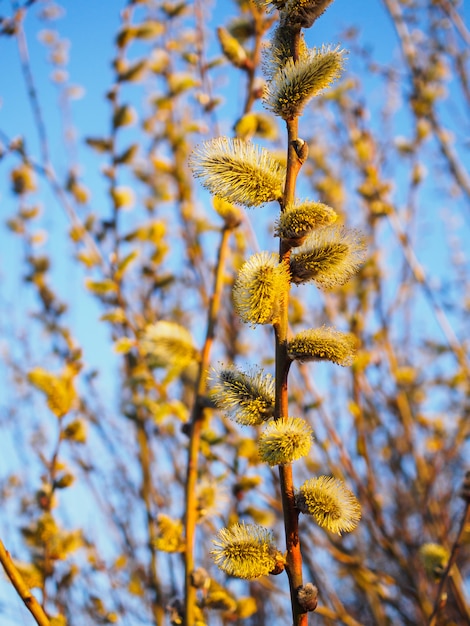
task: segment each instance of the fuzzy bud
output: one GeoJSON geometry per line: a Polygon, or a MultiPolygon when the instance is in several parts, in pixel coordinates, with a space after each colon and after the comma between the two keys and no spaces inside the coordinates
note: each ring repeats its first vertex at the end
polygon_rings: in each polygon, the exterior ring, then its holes
{"type": "Polygon", "coordinates": [[[273,253],[263,252],[254,255],[247,260],[240,270],[233,291],[234,304],[238,314],[245,323],[256,324],[274,324],[278,321],[280,305],[289,288],[289,272],[287,264],[278,262],[278,256],[273,253]]]}
{"type": "Polygon", "coordinates": [[[320,288],[327,289],[346,283],[352,275],[357,272],[364,259],[365,253],[365,243],[362,234],[358,231],[333,226],[323,228],[310,234],[303,245],[295,250],[291,256],[290,265],[292,283],[299,284],[312,281],[320,288]]]}
{"type": "Polygon", "coordinates": [[[421,546],[419,551],[420,557],[427,575],[432,579],[439,580],[448,562],[450,555],[448,550],[442,545],[435,543],[426,543],[421,546]]]}
{"type": "Polygon", "coordinates": [[[213,542],[215,548],[210,552],[215,562],[226,574],[249,580],[258,578],[269,573],[277,567],[279,562],[285,561],[283,555],[275,548],[273,535],[271,531],[255,524],[241,524],[237,523],[228,528],[222,528],[213,542]]]}
{"type": "Polygon", "coordinates": [[[310,450],[312,442],[312,430],[309,425],[304,419],[298,418],[288,418],[285,420],[278,420],[270,422],[260,436],[258,447],[260,457],[262,461],[267,463],[271,466],[288,464],[307,455],[310,450]]]}
{"type": "Polygon", "coordinates": [[[262,369],[245,372],[234,367],[216,369],[210,378],[214,381],[211,391],[211,396],[218,408],[222,410],[231,418],[241,425],[259,425],[273,416],[275,399],[274,390],[274,378],[269,374],[264,374],[262,369]]]}
{"type": "Polygon", "coordinates": [[[329,361],[342,366],[347,366],[352,364],[355,354],[357,346],[357,340],[355,336],[349,333],[343,333],[331,328],[324,327],[316,329],[312,329],[298,333],[293,339],[288,342],[288,353],[290,358],[299,362],[318,361],[329,361]]]}
{"type": "Polygon", "coordinates": [[[197,589],[205,589],[209,588],[211,580],[207,572],[204,568],[200,567],[191,572],[191,585],[197,589]]]}
{"type": "Polygon", "coordinates": [[[308,101],[329,86],[340,77],[343,69],[345,52],[337,47],[333,49],[323,47],[319,49],[313,49],[295,61],[290,57],[269,82],[263,98],[265,105],[271,111],[285,120],[292,119],[301,114],[304,107],[308,101]]]}
{"type": "Polygon", "coordinates": [[[196,363],[199,357],[198,351],[194,344],[191,334],[188,329],[181,325],[174,322],[161,320],[153,324],[147,325],[140,339],[140,348],[148,363],[151,368],[167,368],[169,380],[178,375],[192,364],[196,363]]]}
{"type": "Polygon", "coordinates": [[[266,150],[256,145],[237,138],[231,139],[224,137],[219,137],[204,143],[194,150],[189,160],[190,165],[195,177],[202,179],[202,185],[212,193],[230,202],[250,207],[257,206],[281,198],[285,179],[285,168],[266,150]]]}
{"type": "Polygon", "coordinates": [[[283,238],[292,247],[299,247],[304,243],[307,236],[315,229],[333,224],[337,218],[337,214],[333,209],[326,205],[321,203],[309,201],[303,201],[303,202],[287,205],[277,221],[276,235],[283,238]]]}
{"type": "Polygon", "coordinates": [[[296,496],[296,505],[301,512],[313,516],[318,525],[334,533],[348,532],[353,530],[357,525],[361,516],[361,509],[359,503],[353,494],[342,481],[332,477],[320,476],[320,477],[308,480],[301,486],[296,496]]]}
{"type": "Polygon", "coordinates": [[[315,611],[318,601],[318,588],[311,583],[306,583],[305,585],[298,588],[297,591],[297,599],[302,609],[307,612],[315,611]]]}
{"type": "Polygon", "coordinates": [[[223,52],[226,58],[237,68],[246,68],[249,61],[245,50],[235,37],[233,37],[224,27],[218,27],[217,32],[218,38],[223,52]]]}
{"type": "Polygon", "coordinates": [[[157,516],[157,535],[153,544],[156,549],[163,552],[174,553],[181,552],[184,548],[183,527],[180,520],[174,519],[162,513],[157,516]]]}
{"type": "Polygon", "coordinates": [[[333,0],[285,0],[287,1],[277,4],[282,4],[283,18],[289,23],[297,25],[302,28],[310,28],[316,20],[327,8],[331,4],[333,0]]]}

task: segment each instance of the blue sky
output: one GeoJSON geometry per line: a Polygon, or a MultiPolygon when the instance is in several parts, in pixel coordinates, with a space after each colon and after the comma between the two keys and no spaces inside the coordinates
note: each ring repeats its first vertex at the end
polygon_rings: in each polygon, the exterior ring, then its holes
{"type": "MultiPolygon", "coordinates": [[[[126,3],[121,1],[106,2],[66,0],[60,4],[64,10],[61,18],[52,22],[44,22],[39,18],[41,3],[29,11],[25,23],[32,71],[48,136],[52,160],[59,178],[64,178],[68,161],[64,147],[63,132],[59,111],[59,93],[56,85],[50,80],[51,72],[47,48],[38,40],[40,31],[57,29],[61,38],[69,41],[69,62],[67,68],[71,84],[82,87],[84,96],[71,102],[73,124],[80,134],[77,146],[81,172],[91,191],[93,209],[102,214],[109,210],[109,202],[106,196],[106,184],[99,170],[100,161],[82,141],[85,136],[104,136],[109,130],[109,105],[104,96],[113,79],[111,64],[114,52],[114,38],[120,22],[120,12],[126,3]]],[[[80,268],[60,261],[70,253],[68,242],[63,238],[54,237],[54,232],[63,232],[68,222],[62,210],[47,190],[47,185],[42,185],[43,225],[49,234],[48,249],[55,260],[52,273],[57,278],[60,288],[59,295],[65,300],[76,300],[71,312],[71,323],[76,330],[79,342],[86,346],[91,340],[94,349],[89,356],[112,358],[105,330],[103,336],[97,335],[97,320],[100,310],[82,290],[83,276],[80,268]],[[78,300],[74,297],[79,289],[84,297],[78,300]],[[91,339],[88,330],[92,324],[95,333],[91,339]]],[[[356,7],[347,0],[337,0],[308,34],[310,46],[325,43],[338,44],[341,31],[355,23],[367,41],[377,50],[377,59],[387,62],[395,46],[395,37],[380,2],[374,0],[368,3],[367,15],[358,15],[356,7]]],[[[2,37],[0,41],[0,58],[4,59],[9,71],[0,73],[0,128],[11,137],[25,136],[29,153],[39,157],[39,144],[30,104],[22,74],[15,39],[2,37]]],[[[1,294],[3,301],[22,303],[21,309],[27,309],[30,303],[29,294],[24,293],[8,270],[21,254],[21,243],[12,236],[5,237],[0,231],[3,254],[0,254],[0,274],[4,282],[1,294]]],[[[0,201],[4,218],[12,215],[15,205],[9,188],[5,185],[7,168],[13,166],[14,160],[9,158],[7,167],[0,162],[0,201]]],[[[224,22],[236,13],[231,2],[219,1],[212,3],[214,25],[224,22]]],[[[221,114],[222,128],[230,134],[235,106],[239,111],[241,103],[231,96],[226,96],[226,102],[221,114]]],[[[209,56],[219,53],[214,29],[209,35],[209,56]]]]}
{"type": "MultiPolygon", "coordinates": [[[[85,181],[91,190],[93,203],[105,214],[109,207],[96,156],[80,141],[87,136],[104,136],[109,128],[109,107],[104,94],[114,79],[111,64],[114,51],[114,38],[120,22],[120,12],[126,3],[120,0],[64,0],[61,4],[65,11],[62,19],[52,23],[44,23],[37,17],[41,3],[29,11],[25,23],[32,69],[49,138],[53,163],[60,177],[64,175],[67,156],[63,147],[63,130],[58,112],[58,89],[50,80],[51,67],[47,60],[47,50],[36,38],[41,30],[57,28],[61,37],[70,40],[70,61],[67,68],[71,83],[83,87],[84,96],[72,102],[73,125],[81,131],[78,153],[85,181]]],[[[103,384],[110,397],[114,390],[113,370],[118,361],[111,348],[107,330],[97,323],[101,310],[83,289],[83,272],[73,264],[60,262],[71,254],[66,240],[55,238],[53,234],[63,232],[67,227],[67,219],[50,194],[46,192],[41,198],[45,213],[44,226],[50,233],[48,248],[54,260],[53,274],[61,299],[74,302],[68,321],[85,349],[85,359],[90,367],[104,365],[103,384]]],[[[382,2],[375,0],[359,3],[348,0],[337,0],[306,36],[310,45],[333,44],[340,43],[340,32],[354,25],[360,30],[360,40],[372,48],[377,62],[386,64],[398,57],[396,37],[390,21],[385,14],[382,2]]],[[[0,331],[18,332],[27,321],[24,314],[33,303],[26,287],[18,283],[15,270],[22,253],[20,241],[5,233],[3,222],[14,213],[15,202],[7,183],[7,173],[15,163],[10,157],[7,164],[0,162],[0,331]]],[[[0,57],[3,69],[0,73],[0,129],[12,138],[19,135],[26,136],[28,152],[39,156],[39,146],[14,38],[0,37],[0,57]]],[[[6,582],[0,579],[0,615],[3,626],[34,623],[6,582]],[[12,621],[2,615],[2,606],[5,602],[16,609],[12,621]]],[[[226,105],[221,114],[222,125],[230,132],[235,107],[240,108],[237,93],[227,91],[226,105]]],[[[217,25],[236,13],[228,0],[213,1],[213,24],[217,25]]],[[[368,95],[371,106],[383,98],[375,82],[371,81],[368,95]]],[[[219,52],[213,28],[209,44],[210,56],[219,52]]],[[[8,390],[0,391],[0,409],[11,401],[8,390]]],[[[437,253],[432,244],[423,253],[430,263],[437,253]]],[[[5,457],[0,459],[0,478],[7,472],[9,463],[5,457]]],[[[0,0],[0,15],[8,14],[11,6],[4,0],[0,0]]],[[[0,521],[0,537],[8,536],[9,525],[0,521]]],[[[351,56],[349,66],[354,68],[355,60],[351,56]]]]}

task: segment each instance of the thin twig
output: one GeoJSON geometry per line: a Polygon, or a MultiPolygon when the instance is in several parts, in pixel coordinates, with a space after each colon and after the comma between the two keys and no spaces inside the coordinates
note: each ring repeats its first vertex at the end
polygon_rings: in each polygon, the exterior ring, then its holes
{"type": "Polygon", "coordinates": [[[9,553],[6,549],[2,541],[0,539],[0,561],[10,581],[39,626],[50,626],[50,621],[43,609],[35,597],[31,592],[15,565],[9,553]]]}
{"type": "Polygon", "coordinates": [[[145,508],[148,546],[150,556],[149,575],[151,588],[155,596],[151,604],[152,615],[156,626],[162,626],[165,618],[163,600],[163,592],[158,570],[157,553],[155,545],[156,535],[156,530],[153,512],[153,485],[151,472],[152,462],[152,453],[148,434],[146,428],[146,422],[141,419],[137,421],[136,438],[138,446],[139,462],[142,473],[142,478],[141,493],[145,508]]]}
{"type": "Polygon", "coordinates": [[[21,67],[25,81],[34,116],[35,122],[39,137],[40,147],[43,162],[46,167],[50,164],[50,157],[46,131],[44,120],[42,114],[32,73],[29,58],[28,48],[26,38],[22,24],[26,12],[24,8],[17,11],[15,18],[16,24],[16,34],[20,59],[21,67]]]}
{"type": "Polygon", "coordinates": [[[400,225],[398,217],[394,210],[388,214],[389,222],[397,238],[403,249],[403,253],[416,281],[421,285],[426,296],[431,305],[439,325],[444,335],[449,346],[459,363],[463,368],[468,369],[468,364],[466,355],[461,343],[457,337],[444,311],[438,302],[430,286],[423,267],[419,262],[414,251],[411,246],[407,236],[400,225]]]}
{"type": "Polygon", "coordinates": [[[470,46],[470,32],[461,16],[455,8],[453,4],[448,0],[438,0],[438,4],[440,5],[442,9],[449,17],[454,25],[455,28],[465,43],[470,46]]]}
{"type": "Polygon", "coordinates": [[[232,230],[225,226],[222,231],[215,273],[213,292],[210,302],[205,339],[201,354],[201,358],[195,399],[191,416],[190,426],[185,495],[185,504],[186,508],[185,523],[185,615],[184,626],[193,626],[195,622],[195,612],[196,590],[191,580],[194,568],[194,548],[197,519],[197,496],[196,492],[199,450],[204,409],[202,400],[206,393],[207,381],[207,371],[210,361],[210,355],[215,335],[215,330],[221,304],[225,273],[225,265],[228,252],[229,238],[232,230]]]}
{"type": "MultiPolygon", "coordinates": [[[[286,570],[289,580],[293,622],[294,626],[307,626],[307,614],[298,602],[297,593],[299,588],[303,586],[302,567],[302,557],[300,545],[298,513],[295,504],[292,464],[279,465],[279,472],[283,509],[286,544],[286,570]]],[[[275,325],[275,359],[276,365],[275,380],[276,394],[275,419],[283,420],[288,418],[288,374],[291,362],[287,352],[288,314],[289,291],[282,300],[279,323],[275,325]]],[[[287,164],[286,181],[281,206],[282,210],[294,201],[297,176],[301,168],[301,164],[294,146],[298,138],[298,117],[286,121],[287,131],[287,164]]],[[[290,255],[290,249],[281,239],[280,248],[280,263],[288,263],[290,255]]],[[[291,43],[292,55],[294,59],[298,58],[298,52],[300,32],[293,34],[293,39],[291,43]]]]}
{"type": "Polygon", "coordinates": [[[460,527],[452,548],[448,563],[441,577],[434,605],[433,611],[429,619],[428,626],[436,626],[438,615],[443,605],[443,596],[445,587],[448,580],[452,574],[451,571],[457,557],[460,548],[463,542],[463,537],[467,526],[470,522],[470,502],[467,500],[464,512],[462,516],[460,527]]]}
{"type": "MultiPolygon", "coordinates": [[[[450,142],[449,137],[439,122],[435,108],[431,107],[428,117],[436,139],[442,154],[448,163],[449,169],[455,180],[467,197],[470,197],[470,178],[465,170],[461,165],[457,155],[450,142]]],[[[420,80],[421,70],[417,63],[417,51],[406,23],[400,4],[395,0],[383,0],[392,18],[399,40],[401,44],[405,60],[408,65],[411,74],[411,78],[414,86],[418,85],[420,80]]]]}
{"type": "Polygon", "coordinates": [[[18,152],[25,162],[36,172],[47,180],[59,203],[65,212],[70,222],[73,226],[79,232],[82,239],[92,252],[97,261],[104,267],[104,260],[100,250],[93,238],[85,227],[82,221],[78,216],[76,212],[68,198],[64,189],[61,185],[51,164],[41,164],[26,154],[21,144],[16,145],[8,136],[5,132],[0,129],[0,138],[9,150],[18,152]]]}

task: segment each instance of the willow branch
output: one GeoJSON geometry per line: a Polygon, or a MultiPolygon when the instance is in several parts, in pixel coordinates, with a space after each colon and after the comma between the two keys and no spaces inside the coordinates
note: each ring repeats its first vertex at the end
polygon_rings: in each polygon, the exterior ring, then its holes
{"type": "Polygon", "coordinates": [[[148,547],[150,554],[150,569],[149,573],[151,588],[155,595],[155,598],[151,605],[154,622],[157,626],[162,626],[164,623],[165,615],[162,589],[159,574],[157,558],[157,553],[155,545],[156,533],[152,504],[153,500],[153,486],[151,473],[152,459],[152,454],[148,434],[146,430],[146,425],[144,420],[140,419],[137,422],[137,431],[136,436],[139,452],[139,463],[142,473],[142,478],[141,493],[145,508],[146,515],[148,547]]]}
{"type": "Polygon", "coordinates": [[[450,348],[459,363],[463,368],[468,369],[468,364],[465,352],[450,323],[444,311],[436,299],[427,279],[424,269],[418,260],[415,253],[410,244],[408,238],[401,228],[399,222],[398,218],[395,212],[391,212],[388,216],[389,222],[399,241],[403,249],[403,253],[416,281],[421,285],[427,298],[431,305],[438,323],[450,348]]]}
{"type": "Polygon", "coordinates": [[[452,548],[448,563],[441,577],[434,605],[433,611],[429,619],[428,626],[436,626],[439,613],[442,608],[444,591],[449,578],[452,574],[451,570],[456,561],[457,555],[463,542],[463,537],[467,526],[470,522],[470,501],[467,500],[464,512],[462,516],[460,527],[452,548]]]}
{"type": "MultiPolygon", "coordinates": [[[[287,553],[286,558],[286,570],[289,580],[293,622],[294,626],[307,626],[307,614],[300,605],[297,598],[297,591],[303,585],[302,572],[302,558],[300,546],[298,517],[299,513],[295,505],[294,484],[291,464],[279,465],[279,472],[287,553]]],[[[276,394],[275,419],[288,419],[288,374],[291,361],[287,353],[288,311],[289,293],[285,293],[282,303],[279,322],[275,327],[275,338],[276,372],[275,376],[276,394]]],[[[295,149],[295,142],[298,138],[298,118],[286,121],[288,147],[286,180],[281,209],[294,201],[297,176],[301,167],[301,163],[295,149]]],[[[281,239],[280,248],[280,262],[289,262],[290,250],[281,239]]],[[[298,44],[295,40],[292,46],[295,54],[298,44]]]]}
{"type": "Polygon", "coordinates": [[[104,267],[104,260],[100,250],[96,243],[84,225],[82,220],[78,216],[64,189],[61,185],[51,164],[41,164],[26,154],[23,147],[20,143],[16,144],[14,140],[12,141],[5,132],[0,129],[0,138],[11,151],[17,151],[23,160],[48,182],[59,204],[64,211],[73,227],[77,229],[81,237],[85,243],[93,253],[97,261],[104,267]]]}
{"type": "Polygon", "coordinates": [[[215,335],[216,325],[220,309],[224,283],[225,265],[228,252],[228,246],[231,229],[223,227],[215,272],[213,292],[210,301],[205,339],[201,354],[201,359],[195,399],[191,415],[185,493],[186,512],[185,517],[185,605],[184,609],[185,615],[184,626],[193,626],[195,622],[195,614],[196,590],[192,583],[191,579],[194,568],[194,549],[197,518],[197,496],[196,492],[199,454],[202,425],[204,413],[204,405],[203,400],[207,386],[207,371],[210,361],[210,355],[215,335]]]}
{"type": "Polygon", "coordinates": [[[250,11],[252,12],[254,32],[254,43],[251,58],[251,62],[246,66],[245,70],[247,75],[248,81],[246,92],[246,98],[243,109],[243,115],[250,112],[257,97],[255,87],[256,71],[260,62],[262,38],[264,34],[269,28],[273,22],[274,18],[267,20],[265,17],[264,12],[253,3],[250,3],[250,11]]]}
{"type": "MultiPolygon", "coordinates": [[[[467,197],[470,197],[470,178],[465,170],[461,165],[458,157],[449,140],[448,135],[444,130],[439,122],[435,108],[432,107],[428,118],[442,154],[448,163],[449,169],[455,180],[467,197]]],[[[404,57],[410,71],[412,80],[414,85],[418,84],[421,71],[417,62],[417,52],[403,15],[400,5],[396,0],[383,0],[390,14],[402,47],[404,57]]]]}
{"type": "Polygon", "coordinates": [[[42,114],[32,73],[29,59],[29,55],[26,38],[22,24],[25,13],[25,8],[18,9],[15,17],[16,27],[16,35],[21,66],[27,89],[39,138],[41,152],[43,163],[47,166],[50,162],[50,158],[47,138],[44,120],[42,114]]]}
{"type": "Polygon", "coordinates": [[[442,9],[451,20],[455,28],[465,43],[470,47],[470,32],[465,23],[463,19],[454,6],[449,0],[438,0],[438,4],[440,5],[442,9]]]}
{"type": "Polygon", "coordinates": [[[0,539],[0,561],[10,581],[39,626],[50,626],[50,621],[43,609],[35,597],[31,592],[15,565],[9,553],[6,549],[2,541],[0,539]]]}

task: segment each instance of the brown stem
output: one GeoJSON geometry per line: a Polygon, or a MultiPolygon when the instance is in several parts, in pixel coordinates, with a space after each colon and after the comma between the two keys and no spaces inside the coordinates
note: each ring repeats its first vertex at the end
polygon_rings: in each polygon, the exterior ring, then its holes
{"type": "MultiPolygon", "coordinates": [[[[292,470],[292,466],[288,464],[279,466],[280,485],[281,491],[286,543],[286,570],[289,580],[293,621],[294,626],[307,626],[307,615],[300,606],[297,599],[297,590],[303,585],[302,578],[302,559],[298,528],[298,511],[295,505],[294,488],[292,470]]],[[[290,361],[287,351],[288,305],[288,294],[283,305],[282,317],[276,329],[276,398],[275,419],[286,419],[288,415],[288,383],[287,383],[290,361]]],[[[289,252],[282,254],[282,261],[288,261],[289,252]]]]}
{"type": "MultiPolygon", "coordinates": [[[[23,26],[23,21],[26,13],[25,9],[37,0],[30,0],[20,9],[17,2],[13,4],[15,11],[16,35],[21,67],[27,90],[39,139],[41,158],[41,164],[31,163],[37,171],[44,175],[51,185],[53,190],[66,212],[73,225],[79,228],[82,236],[97,258],[102,261],[100,252],[71,205],[64,190],[58,182],[51,162],[48,138],[45,124],[31,68],[27,41],[23,26]]],[[[19,151],[24,159],[25,155],[21,149],[19,151]]],[[[5,134],[1,133],[8,145],[5,134]]]]}
{"type": "Polygon", "coordinates": [[[139,451],[139,462],[142,473],[142,480],[141,493],[144,503],[146,513],[147,527],[148,546],[150,554],[150,569],[149,573],[151,586],[156,598],[152,602],[152,610],[154,622],[157,626],[162,626],[164,622],[165,614],[163,603],[163,596],[158,572],[157,555],[155,546],[156,532],[152,511],[152,481],[151,474],[152,456],[144,420],[140,419],[137,422],[137,431],[136,435],[139,451]]]}
{"type": "Polygon", "coordinates": [[[224,227],[219,247],[213,291],[210,301],[205,341],[202,350],[196,394],[191,417],[190,426],[185,495],[186,510],[185,519],[185,609],[185,615],[184,622],[185,626],[193,626],[195,622],[196,589],[192,584],[191,579],[194,568],[194,548],[197,519],[197,496],[196,492],[199,450],[204,411],[202,400],[206,392],[207,384],[207,370],[210,360],[210,354],[215,334],[215,329],[220,307],[224,281],[225,263],[228,252],[228,246],[231,229],[224,227]]]}
{"type": "MultiPolygon", "coordinates": [[[[293,621],[294,626],[307,626],[307,614],[298,603],[297,592],[302,585],[302,562],[298,526],[298,511],[295,505],[294,487],[292,471],[292,466],[288,464],[279,466],[280,486],[281,490],[287,554],[286,559],[286,569],[289,580],[293,621]]],[[[288,311],[289,292],[287,292],[282,303],[279,323],[275,326],[276,336],[276,396],[275,419],[288,419],[288,374],[291,361],[287,353],[288,311]]],[[[282,209],[294,201],[296,180],[301,164],[294,146],[297,139],[298,125],[298,119],[287,120],[288,147],[286,180],[282,204],[282,209]]],[[[289,263],[290,249],[281,239],[280,248],[280,262],[289,263]]]]}
{"type": "Polygon", "coordinates": [[[255,90],[256,69],[258,68],[260,60],[262,39],[264,34],[271,24],[273,20],[264,20],[264,11],[251,3],[250,8],[252,13],[254,32],[254,43],[250,61],[245,68],[248,80],[246,94],[246,98],[243,109],[244,115],[250,112],[254,103],[259,96],[255,90]]]}
{"type": "Polygon", "coordinates": [[[450,557],[445,570],[442,575],[439,585],[434,605],[433,611],[429,619],[428,626],[435,626],[441,609],[443,605],[443,596],[445,587],[449,578],[452,574],[451,571],[457,557],[457,555],[463,541],[463,537],[466,528],[470,521],[470,502],[467,501],[457,536],[453,545],[450,557]]]}
{"type": "Polygon", "coordinates": [[[8,577],[19,595],[39,626],[50,626],[50,621],[40,604],[31,592],[16,567],[9,553],[6,549],[2,541],[0,539],[0,561],[8,577]]]}
{"type": "Polygon", "coordinates": [[[462,624],[470,625],[470,607],[467,601],[463,590],[465,587],[459,569],[454,566],[451,577],[449,575],[449,584],[456,606],[462,617],[462,624]]]}
{"type": "Polygon", "coordinates": [[[18,9],[16,1],[13,7],[18,10],[15,17],[16,27],[16,34],[21,66],[32,109],[36,127],[38,133],[42,160],[46,168],[50,163],[49,151],[44,120],[41,109],[31,69],[27,42],[22,23],[25,15],[24,9],[18,9]]]}
{"type": "MultiPolygon", "coordinates": [[[[118,182],[117,159],[117,144],[119,127],[114,124],[115,117],[121,105],[119,100],[121,83],[117,71],[115,83],[108,94],[108,99],[111,103],[113,123],[111,125],[110,134],[109,138],[110,142],[109,157],[110,161],[107,173],[109,181],[109,196],[112,201],[112,214],[111,219],[113,240],[113,248],[112,263],[115,269],[119,265],[120,251],[119,225],[121,211],[117,201],[114,195],[118,182]]],[[[122,23],[123,27],[129,26],[132,20],[133,10],[131,6],[127,6],[122,13],[122,23]]],[[[117,63],[123,62],[125,59],[126,46],[117,46],[115,61],[117,63]]]]}
{"type": "Polygon", "coordinates": [[[437,321],[451,350],[459,363],[464,369],[468,369],[468,365],[465,352],[461,343],[455,333],[454,329],[447,316],[444,310],[440,305],[431,286],[430,285],[424,269],[419,262],[406,234],[401,227],[395,210],[392,210],[388,216],[389,222],[396,235],[398,240],[402,247],[404,255],[416,281],[421,285],[426,296],[432,308],[437,321]]]}
{"type": "MultiPolygon", "coordinates": [[[[59,424],[59,432],[57,442],[50,461],[48,464],[48,478],[50,486],[50,492],[44,507],[45,512],[51,514],[56,487],[55,483],[57,474],[59,453],[62,440],[61,434],[62,422],[60,419],[59,424]]],[[[45,539],[43,546],[43,556],[44,560],[43,575],[43,583],[42,606],[45,607],[48,601],[47,586],[47,581],[53,576],[54,570],[54,561],[51,557],[50,550],[50,542],[45,539]]]]}
{"type": "Polygon", "coordinates": [[[298,511],[295,505],[294,488],[292,470],[292,466],[289,464],[279,466],[280,484],[281,488],[287,553],[286,558],[286,569],[289,580],[293,621],[294,626],[307,626],[307,614],[301,607],[297,599],[297,592],[299,588],[303,586],[302,571],[302,559],[299,536],[298,525],[298,511]]]}
{"type": "Polygon", "coordinates": [[[297,176],[300,170],[302,164],[295,148],[295,142],[298,138],[298,119],[294,117],[294,119],[286,121],[288,139],[287,168],[286,179],[283,197],[283,209],[290,203],[294,202],[295,196],[295,191],[297,176]]]}
{"type": "MultiPolygon", "coordinates": [[[[470,198],[470,178],[461,163],[449,140],[448,135],[444,130],[439,122],[435,107],[431,107],[427,118],[430,122],[441,152],[447,161],[451,173],[457,183],[466,196],[470,198]]],[[[396,0],[384,0],[386,6],[391,16],[402,47],[405,60],[409,67],[414,86],[419,85],[420,73],[420,69],[417,63],[417,53],[415,45],[406,23],[400,3],[396,0]]]]}

